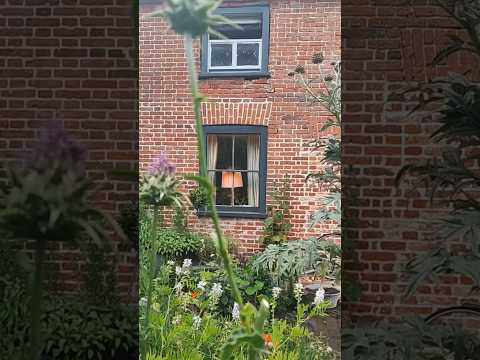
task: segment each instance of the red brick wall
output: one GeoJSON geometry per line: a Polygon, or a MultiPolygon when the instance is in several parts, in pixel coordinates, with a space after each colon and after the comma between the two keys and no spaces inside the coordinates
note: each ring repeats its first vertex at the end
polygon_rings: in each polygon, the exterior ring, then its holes
{"type": "Polygon", "coordinates": [[[434,218],[445,212],[445,203],[430,205],[424,188],[411,189],[411,183],[395,188],[394,179],[401,166],[432,156],[440,150],[440,146],[434,146],[429,136],[438,126],[428,117],[415,118],[407,115],[414,103],[398,96],[391,96],[392,92],[416,80],[424,81],[434,76],[445,74],[449,71],[463,71],[469,59],[455,55],[445,64],[432,69],[428,65],[436,53],[447,41],[446,34],[458,33],[458,26],[430,1],[414,1],[411,7],[403,1],[347,0],[342,2],[342,31],[343,97],[344,112],[342,134],[343,151],[342,162],[344,170],[343,187],[358,196],[355,200],[344,198],[343,208],[352,221],[341,230],[356,249],[357,264],[353,264],[344,258],[344,269],[362,285],[363,295],[358,302],[343,302],[344,311],[354,319],[365,318],[377,319],[385,317],[396,318],[407,313],[428,314],[438,307],[456,304],[469,297],[470,286],[466,285],[464,280],[454,276],[442,277],[439,286],[426,282],[413,297],[403,299],[408,278],[402,272],[402,267],[413,254],[418,254],[437,245],[435,236],[428,225],[420,225],[417,220],[434,218]],[[352,172],[347,171],[350,165],[354,168],[352,172]]]}
{"type": "MultiPolygon", "coordinates": [[[[123,181],[115,181],[107,176],[106,171],[115,168],[136,169],[138,160],[137,141],[137,74],[134,63],[133,13],[131,0],[0,0],[0,178],[4,177],[7,164],[15,162],[30,149],[40,129],[49,121],[55,119],[63,121],[68,132],[88,148],[88,176],[102,184],[102,189],[93,200],[100,206],[111,211],[117,211],[119,207],[138,197],[135,184],[123,181]]],[[[78,250],[73,249],[66,243],[54,243],[49,258],[64,291],[78,291],[82,262],[78,250]]],[[[137,296],[135,287],[137,260],[136,253],[128,248],[121,248],[118,269],[119,292],[124,296],[137,296]]]]}
{"type": "MultiPolygon", "coordinates": [[[[326,58],[325,65],[327,70],[331,61],[340,59],[340,0],[271,0],[270,31],[269,79],[212,79],[200,81],[201,93],[209,97],[210,102],[203,107],[206,123],[241,124],[259,124],[268,126],[268,160],[267,193],[271,192],[273,182],[282,179],[284,174],[288,174],[292,182],[291,200],[290,204],[292,228],[290,238],[299,239],[335,226],[331,224],[308,232],[308,218],[319,205],[318,198],[322,190],[314,186],[305,184],[305,178],[308,173],[317,169],[319,157],[312,154],[305,143],[320,135],[319,130],[327,115],[319,106],[309,107],[300,88],[287,75],[298,64],[306,65],[306,72],[318,77],[315,66],[309,62],[314,53],[322,52],[326,58]],[[241,118],[237,115],[243,109],[252,115],[241,118]],[[218,115],[224,111],[229,115],[218,115]]],[[[144,169],[155,155],[162,153],[168,156],[177,167],[179,174],[197,173],[198,169],[196,153],[196,143],[182,39],[171,31],[162,19],[145,17],[154,7],[146,6],[141,8],[140,33],[140,166],[144,169]]],[[[251,253],[259,248],[259,239],[262,234],[263,221],[255,219],[223,219],[222,224],[227,234],[239,240],[241,253],[251,253]]],[[[205,232],[210,228],[210,221],[190,214],[189,221],[192,228],[205,232]]],[[[185,183],[185,190],[191,189],[193,183],[185,183]]],[[[196,46],[197,60],[199,52],[197,41],[196,46]]]]}

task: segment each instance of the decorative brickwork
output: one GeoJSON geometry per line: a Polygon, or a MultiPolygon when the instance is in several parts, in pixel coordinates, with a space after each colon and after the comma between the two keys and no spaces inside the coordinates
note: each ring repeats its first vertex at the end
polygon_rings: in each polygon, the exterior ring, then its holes
{"type": "MultiPolygon", "coordinates": [[[[136,186],[130,182],[115,180],[106,173],[113,168],[126,169],[137,169],[137,93],[133,31],[134,18],[131,0],[27,0],[23,1],[1,0],[0,21],[0,134],[0,179],[5,177],[5,166],[15,162],[31,148],[39,130],[50,120],[61,120],[69,133],[88,148],[88,175],[99,183],[102,189],[92,200],[105,209],[116,213],[122,206],[137,198],[136,186]]],[[[53,280],[57,280],[63,291],[78,291],[83,264],[79,251],[64,243],[52,243],[50,256],[53,280]]],[[[118,281],[120,294],[135,301],[137,277],[137,255],[128,247],[119,248],[118,281]]]]}
{"type": "MultiPolygon", "coordinates": [[[[334,224],[324,225],[320,228],[309,229],[309,217],[319,205],[319,198],[323,190],[305,182],[306,175],[319,167],[319,156],[312,154],[307,142],[319,136],[322,124],[328,116],[320,107],[309,106],[302,91],[287,74],[298,64],[304,65],[307,72],[318,78],[318,68],[309,61],[314,53],[322,52],[325,57],[325,71],[330,68],[330,62],[340,58],[340,0],[270,0],[270,36],[269,65],[270,78],[245,79],[241,78],[210,79],[200,80],[200,91],[210,100],[202,107],[205,124],[252,124],[268,126],[268,153],[267,194],[272,190],[273,183],[287,174],[292,181],[291,202],[291,239],[304,238],[332,228],[334,224]]],[[[163,19],[146,17],[156,6],[141,6],[140,37],[140,164],[143,170],[156,154],[164,153],[175,163],[180,174],[190,174],[198,171],[194,125],[185,64],[182,38],[172,33],[163,19]]],[[[262,235],[263,221],[259,219],[237,219],[223,219],[222,224],[227,234],[240,241],[240,253],[252,253],[260,248],[259,239],[262,235]]],[[[188,220],[191,228],[209,233],[210,221],[205,218],[198,218],[191,213],[188,220]]],[[[235,1],[223,5],[234,6],[250,3],[235,1]]],[[[185,182],[185,189],[190,190],[193,182],[185,182]]],[[[196,41],[196,55],[199,59],[199,45],[196,41]]],[[[267,205],[272,200],[267,195],[267,205]]]]}

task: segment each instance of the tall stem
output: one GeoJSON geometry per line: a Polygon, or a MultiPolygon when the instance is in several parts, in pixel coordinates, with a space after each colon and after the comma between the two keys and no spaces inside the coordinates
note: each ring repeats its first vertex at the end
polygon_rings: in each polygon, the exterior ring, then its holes
{"type": "MultiPolygon", "coordinates": [[[[147,293],[147,300],[145,316],[143,329],[144,333],[148,331],[151,302],[153,286],[153,280],[155,276],[157,264],[156,263],[156,253],[154,244],[156,240],[157,231],[158,211],[158,205],[154,205],[152,224],[152,242],[150,248],[150,263],[147,293]]],[[[145,359],[146,355],[146,348],[142,353],[142,359],[145,359]]]]}
{"type": "Polygon", "coordinates": [[[40,329],[41,325],[41,320],[43,289],[43,266],[46,243],[46,240],[36,240],[35,271],[32,287],[32,292],[30,302],[31,316],[30,339],[30,352],[29,359],[36,360],[40,358],[41,344],[41,333],[40,329]]]}
{"type": "MultiPolygon", "coordinates": [[[[191,35],[187,33],[185,36],[185,44],[186,58],[193,102],[193,106],[198,144],[198,152],[200,167],[200,176],[212,186],[210,179],[207,175],[206,157],[204,136],[200,108],[202,99],[198,92],[197,79],[193,51],[193,41],[191,35]]],[[[214,203],[214,196],[213,192],[209,191],[209,195],[207,200],[213,224],[218,241],[218,250],[223,262],[231,288],[232,294],[235,300],[241,308],[243,305],[243,301],[234,278],[232,262],[228,252],[225,238],[221,230],[218,213],[214,203]]]]}

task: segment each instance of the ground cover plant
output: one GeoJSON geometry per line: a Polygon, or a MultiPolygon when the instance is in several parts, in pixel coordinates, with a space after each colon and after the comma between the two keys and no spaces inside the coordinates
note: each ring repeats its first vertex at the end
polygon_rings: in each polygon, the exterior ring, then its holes
{"type": "Polygon", "coordinates": [[[172,29],[184,36],[186,57],[195,117],[200,175],[187,177],[198,183],[199,190],[189,196],[181,193],[174,166],[161,156],[154,160],[149,170],[142,178],[140,188],[140,198],[146,205],[146,218],[141,220],[140,238],[141,260],[140,313],[141,359],[250,359],[335,359],[335,354],[322,340],[312,334],[306,325],[309,318],[325,315],[328,304],[324,299],[323,291],[318,291],[313,301],[305,301],[303,286],[296,282],[293,290],[295,302],[293,317],[290,321],[279,319],[275,311],[283,296],[284,289],[272,286],[270,277],[257,274],[251,266],[235,262],[229,251],[229,242],[221,228],[214,200],[213,187],[206,171],[205,148],[200,110],[200,103],[205,100],[198,92],[193,52],[193,39],[208,31],[216,24],[229,23],[227,19],[212,14],[221,2],[208,0],[168,0],[163,10],[152,16],[166,16],[172,29]],[[194,266],[191,258],[180,259],[170,253],[158,260],[157,235],[162,231],[159,213],[168,208],[185,209],[191,199],[195,208],[206,207],[213,223],[214,231],[211,236],[217,255],[211,263],[204,266],[194,266]]]}

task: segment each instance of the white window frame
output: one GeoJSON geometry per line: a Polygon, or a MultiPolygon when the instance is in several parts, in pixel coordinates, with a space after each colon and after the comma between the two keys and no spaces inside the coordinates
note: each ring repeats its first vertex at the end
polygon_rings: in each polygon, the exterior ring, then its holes
{"type": "Polygon", "coordinates": [[[208,41],[208,70],[239,70],[254,69],[256,70],[261,69],[262,59],[262,39],[231,39],[211,40],[209,36],[208,41]],[[211,66],[211,58],[212,44],[230,44],[232,47],[232,66],[211,66]],[[258,61],[258,65],[237,65],[237,48],[238,44],[258,44],[258,54],[259,52],[258,61]]]}

